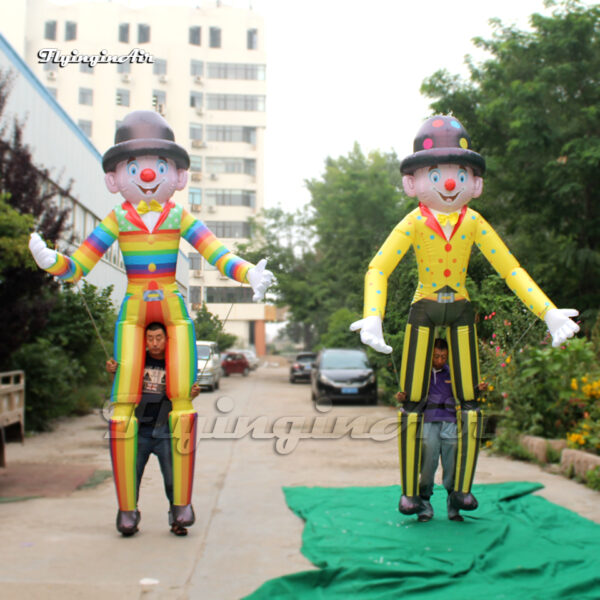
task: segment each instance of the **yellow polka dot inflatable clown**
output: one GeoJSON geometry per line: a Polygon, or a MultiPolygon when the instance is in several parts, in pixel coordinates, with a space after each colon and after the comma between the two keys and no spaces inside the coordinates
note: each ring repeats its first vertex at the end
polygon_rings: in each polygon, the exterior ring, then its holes
{"type": "Polygon", "coordinates": [[[402,493],[398,509],[405,515],[422,512],[423,504],[419,496],[419,481],[423,411],[427,399],[436,327],[446,327],[453,392],[461,408],[457,419],[458,439],[454,488],[448,500],[455,509],[474,510],[478,504],[471,491],[482,432],[482,414],[478,401],[479,368],[475,316],[465,284],[471,249],[474,243],[522,302],[547,324],[556,347],[579,330],[578,326],[569,318],[578,315],[577,310],[556,308],[516,260],[493,229],[482,216],[467,206],[469,201],[482,193],[485,162],[482,156],[472,150],[470,138],[461,123],[454,117],[436,116],[427,120],[419,130],[414,142],[414,152],[402,161],[403,186],[408,197],[418,197],[419,206],[403,218],[390,234],[369,265],[365,280],[364,318],[352,324],[350,329],[360,331],[361,341],[379,352],[390,353],[393,349],[384,342],[382,326],[385,310],[388,277],[412,245],[416,255],[419,281],[409,312],[402,355],[400,386],[407,396],[399,415],[399,451],[402,493]]]}
{"type": "Polygon", "coordinates": [[[134,411],[140,399],[145,356],[144,332],[148,323],[159,322],[165,326],[167,334],[166,358],[166,394],[173,406],[168,420],[172,438],[173,496],[170,519],[182,527],[191,525],[195,519],[191,501],[195,454],[197,415],[191,403],[190,392],[196,376],[197,365],[194,326],[175,281],[176,264],[181,237],[185,239],[225,275],[241,283],[251,283],[256,301],[261,298],[273,278],[262,260],[256,267],[229,252],[204,224],[170,199],[174,192],[185,188],[190,160],[186,150],[175,143],[173,132],[165,119],[154,111],[134,111],[126,116],[115,132],[115,145],[104,154],[102,163],[107,188],[113,193],[120,193],[123,199],[70,257],[48,248],[38,234],[32,234],[29,247],[37,263],[41,268],[65,281],[74,282],[87,275],[114,242],[118,240],[127,272],[128,286],[116,324],[114,353],[118,366],[112,390],[113,413],[109,423],[110,449],[118,501],[117,529],[125,536],[136,532],[140,516],[137,505],[136,459],[138,424],[134,411]]]}

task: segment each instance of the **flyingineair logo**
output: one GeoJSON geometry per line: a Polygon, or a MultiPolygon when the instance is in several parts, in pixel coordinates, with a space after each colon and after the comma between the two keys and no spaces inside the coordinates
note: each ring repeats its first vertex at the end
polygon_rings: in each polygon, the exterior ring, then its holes
{"type": "Polygon", "coordinates": [[[98,64],[121,64],[126,62],[133,63],[154,63],[154,57],[146,51],[142,49],[136,48],[132,50],[126,55],[109,55],[107,49],[100,50],[99,54],[93,55],[80,54],[77,49],[71,50],[70,54],[62,54],[58,48],[44,48],[39,50],[37,54],[38,62],[42,64],[49,63],[54,63],[63,68],[70,64],[86,64],[90,67],[94,67],[98,64]]]}

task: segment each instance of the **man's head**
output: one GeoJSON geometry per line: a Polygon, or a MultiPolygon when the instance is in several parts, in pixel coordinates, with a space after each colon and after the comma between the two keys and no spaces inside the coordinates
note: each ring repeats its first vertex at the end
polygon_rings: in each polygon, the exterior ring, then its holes
{"type": "Polygon", "coordinates": [[[119,192],[127,200],[136,205],[142,200],[149,202],[154,199],[162,204],[168,200],[176,190],[183,190],[187,182],[187,172],[190,162],[189,156],[185,149],[176,144],[173,132],[166,120],[154,111],[134,111],[126,116],[117,128],[115,136],[115,145],[108,149],[103,158],[103,168],[105,172],[105,183],[110,192],[115,193],[119,192]]]}
{"type": "Polygon", "coordinates": [[[163,324],[158,322],[153,322],[146,327],[145,336],[146,347],[149,354],[152,358],[159,359],[163,359],[165,356],[165,352],[167,339],[166,330],[163,324]]]}
{"type": "Polygon", "coordinates": [[[437,338],[434,343],[433,356],[433,368],[439,370],[444,367],[448,360],[448,345],[446,341],[440,338],[437,338]]]}
{"type": "Polygon", "coordinates": [[[407,196],[418,197],[419,201],[428,207],[446,213],[455,212],[482,193],[483,185],[482,176],[485,170],[485,162],[482,156],[470,149],[471,144],[470,137],[460,122],[454,117],[436,116],[427,120],[420,129],[414,141],[414,152],[402,161],[403,186],[407,196]]]}

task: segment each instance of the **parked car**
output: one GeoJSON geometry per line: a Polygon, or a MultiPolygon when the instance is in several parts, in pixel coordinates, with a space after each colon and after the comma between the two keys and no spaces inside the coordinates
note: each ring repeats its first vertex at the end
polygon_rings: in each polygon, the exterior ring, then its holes
{"type": "Polygon", "coordinates": [[[253,370],[257,369],[259,365],[259,360],[254,351],[250,349],[238,349],[232,348],[229,352],[235,352],[244,354],[249,364],[250,369],[253,370]]]}
{"type": "Polygon", "coordinates": [[[350,349],[331,348],[320,350],[311,373],[311,392],[313,401],[318,402],[322,400],[363,400],[369,404],[377,404],[377,380],[375,371],[370,365],[365,351],[361,349],[350,349]]]}
{"type": "Polygon", "coordinates": [[[226,352],[221,364],[224,376],[228,376],[234,373],[240,373],[244,376],[248,375],[250,371],[250,367],[247,358],[240,352],[226,352]]]}
{"type": "Polygon", "coordinates": [[[206,387],[210,390],[218,389],[221,375],[221,363],[220,356],[216,342],[203,340],[196,343],[197,353],[197,382],[202,387],[206,387]]]}
{"type": "Polygon", "coordinates": [[[289,382],[294,383],[297,381],[310,381],[311,377],[312,364],[316,359],[316,353],[308,352],[303,352],[296,355],[294,362],[290,365],[289,382]]]}

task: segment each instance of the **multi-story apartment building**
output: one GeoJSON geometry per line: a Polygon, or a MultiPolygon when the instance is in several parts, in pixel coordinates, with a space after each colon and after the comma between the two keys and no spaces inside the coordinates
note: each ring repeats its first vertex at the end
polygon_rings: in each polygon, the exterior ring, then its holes
{"type": "MultiPolygon", "coordinates": [[[[235,251],[236,243],[249,237],[249,217],[256,215],[263,205],[263,177],[264,133],[266,122],[266,67],[263,20],[251,10],[201,2],[198,8],[170,5],[132,8],[117,2],[76,3],[58,5],[49,0],[26,0],[25,14],[21,16],[25,33],[24,57],[44,85],[102,153],[113,144],[114,129],[125,114],[136,109],[153,109],[163,114],[174,130],[177,142],[187,148],[191,158],[190,178],[186,190],[177,193],[174,199],[204,221],[227,246],[235,251]]],[[[241,345],[254,345],[259,355],[265,351],[265,321],[271,317],[271,307],[251,302],[252,290],[224,278],[183,240],[181,248],[189,260],[189,300],[193,311],[205,302],[209,311],[228,321],[224,329],[237,336],[241,345]]]]}

